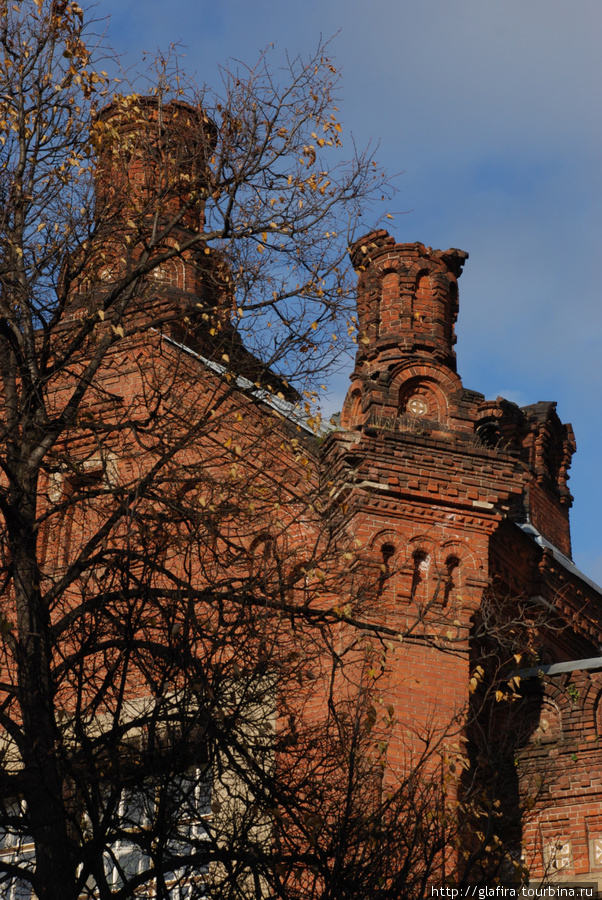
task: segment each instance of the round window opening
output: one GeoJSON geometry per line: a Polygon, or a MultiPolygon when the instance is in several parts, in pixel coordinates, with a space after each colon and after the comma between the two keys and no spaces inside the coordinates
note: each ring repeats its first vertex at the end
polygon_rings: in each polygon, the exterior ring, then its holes
{"type": "Polygon", "coordinates": [[[408,400],[406,408],[408,413],[417,416],[423,416],[427,414],[428,410],[428,406],[424,398],[419,395],[414,395],[408,400]]]}

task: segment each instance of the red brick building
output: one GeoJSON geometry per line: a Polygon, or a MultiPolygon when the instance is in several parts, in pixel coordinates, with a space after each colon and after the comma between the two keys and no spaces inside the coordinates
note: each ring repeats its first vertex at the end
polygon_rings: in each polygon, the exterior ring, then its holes
{"type": "MultiPolygon", "coordinates": [[[[438,251],[419,244],[399,244],[383,230],[356,241],[350,256],[358,275],[358,353],[339,424],[330,427],[319,451],[294,395],[273,376],[270,390],[256,388],[260,364],[245,351],[227,316],[222,317],[218,341],[208,339],[207,328],[181,327],[182,311],[193,310],[202,291],[204,258],[189,257],[159,278],[141,315],[175,309],[172,325],[167,314],[164,335],[140,338],[137,363],[123,381],[123,357],[117,344],[114,373],[107,367],[101,384],[127,384],[128,405],[136,407],[152,382],[165,383],[174,369],[199,408],[218,400],[229,368],[220,362],[225,348],[239,373],[229,407],[246,411],[238,455],[279,472],[280,485],[300,490],[314,491],[323,471],[334,486],[336,503],[347,508],[346,535],[358,548],[354,571],[364,583],[363,613],[369,623],[403,639],[384,657],[377,691],[384,702],[394,705],[397,720],[387,753],[388,779],[411,767],[426,734],[448,754],[464,740],[468,758],[483,752],[472,743],[470,704],[476,686],[490,674],[481,654],[489,636],[495,645],[508,620],[524,627],[529,646],[514,658],[511,647],[496,657],[507,677],[520,676],[510,715],[503,699],[486,754],[504,743],[503,758],[514,770],[495,787],[511,821],[508,839],[530,875],[581,881],[602,869],[602,782],[598,774],[602,664],[602,591],[571,562],[568,471],[575,444],[571,426],[561,423],[553,402],[538,402],[523,408],[501,398],[491,401],[464,387],[456,368],[454,327],[458,311],[458,280],[468,255],[458,250],[438,251]],[[292,425],[317,469],[302,478],[294,453],[278,451],[280,430],[266,443],[263,421],[270,423],[276,411],[284,431],[292,425]],[[497,609],[482,616],[493,595],[497,609]]],[[[252,554],[265,554],[270,538],[270,512],[261,526],[257,515],[238,536],[252,554]]],[[[317,524],[300,526],[295,513],[290,513],[289,564],[317,524]]],[[[212,457],[217,474],[232,462],[232,447],[212,457]]],[[[231,433],[228,415],[223,440],[231,433]]]]}
{"type": "MultiPolygon", "coordinates": [[[[283,504],[290,509],[289,489],[314,491],[324,471],[335,486],[336,502],[347,507],[346,535],[358,546],[355,571],[364,582],[363,612],[370,624],[403,638],[382,662],[378,694],[395,708],[397,721],[387,753],[388,779],[412,766],[426,735],[442,748],[435,760],[467,738],[466,753],[471,753],[470,719],[471,679],[486,680],[480,653],[495,616],[479,619],[493,593],[503,617],[514,619],[529,630],[529,650],[508,667],[511,651],[503,661],[508,678],[518,671],[521,679],[519,711],[503,722],[506,763],[517,760],[514,774],[494,789],[512,795],[508,810],[513,854],[533,874],[573,879],[602,870],[602,782],[598,774],[602,656],[601,592],[571,561],[568,472],[575,444],[571,426],[561,423],[553,402],[538,402],[523,408],[501,398],[491,402],[463,385],[456,368],[454,327],[458,311],[458,281],[468,254],[458,250],[438,251],[419,244],[399,244],[383,230],[356,241],[350,256],[358,275],[358,353],[339,424],[330,427],[319,451],[295,395],[248,354],[224,313],[213,339],[206,324],[182,324],[182,315],[192,315],[210,280],[213,304],[221,285],[204,253],[192,254],[161,269],[130,315],[161,319],[163,334],[146,332],[116,348],[103,371],[97,397],[120,394],[130,409],[143,406],[177,370],[171,391],[193,398],[199,419],[222,399],[222,379],[236,376],[236,392],[230,390],[222,438],[212,434],[210,455],[218,482],[237,455],[278,472],[283,504]],[[315,469],[306,479],[300,475],[296,452],[279,453],[280,427],[265,441],[275,412],[286,429],[297,431],[315,469]],[[551,625],[527,626],[532,611],[549,617],[551,625]],[[237,410],[245,412],[239,438],[230,423],[237,410]],[[525,795],[532,792],[534,808],[520,821],[525,795]]],[[[272,536],[269,510],[238,526],[238,540],[252,555],[265,554],[272,536]]],[[[296,511],[290,512],[289,562],[319,524],[299,526],[296,511]]],[[[116,452],[127,469],[128,448],[116,452]]],[[[208,452],[202,441],[193,453],[208,452]]]]}
{"type": "MultiPolygon", "coordinates": [[[[293,626],[297,610],[328,613],[331,631],[344,646],[347,626],[375,635],[368,669],[364,649],[345,652],[360,678],[374,679],[369,691],[391,712],[384,767],[374,794],[398,783],[426,753],[425,774],[456,772],[450,803],[475,795],[491,804],[491,842],[507,840],[517,873],[582,881],[602,870],[602,779],[599,773],[602,681],[602,592],[571,561],[568,472],[576,441],[550,401],[523,407],[464,388],[456,367],[454,328],[458,311],[458,281],[468,254],[397,243],[383,230],[356,241],[350,255],[357,274],[358,353],[340,421],[315,435],[298,393],[247,350],[237,328],[226,264],[198,238],[204,226],[204,202],[189,202],[187,173],[173,167],[198,129],[198,114],[182,103],[163,107],[158,125],[155,102],[142,99],[135,124],[151,126],[140,151],[130,113],[110,108],[101,115],[127,144],[127,154],[100,162],[97,202],[114,216],[105,251],[74,282],[52,352],[67,363],[55,366],[45,385],[50,411],[60,417],[81,374],[104,340],[103,357],[43,473],[39,538],[42,589],[52,596],[53,705],[67,745],[77,735],[84,764],[69,771],[73,781],[104,770],[109,750],[116,768],[146,748],[137,717],[158,736],[156,750],[183,744],[181,721],[166,740],[171,704],[184,684],[190,702],[187,738],[205,748],[210,743],[198,714],[204,702],[217,732],[231,714],[235,733],[236,681],[251,668],[253,696],[243,711],[251,721],[262,704],[273,735],[287,718],[289,746],[296,746],[295,715],[312,723],[328,691],[346,690],[340,675],[309,672],[293,661],[316,651],[293,626]],[[158,212],[177,219],[162,245],[163,263],[142,272],[118,315],[104,299],[142,256],[143,240],[130,251],[131,220],[121,210],[131,204],[144,238],[146,192],[158,195],[181,176],[182,183],[158,212]],[[255,602],[228,627],[228,642],[220,643],[220,628],[247,593],[255,602]],[[271,589],[286,614],[261,627],[271,589]],[[299,676],[299,684],[280,681],[276,700],[268,667],[299,676]],[[73,331],[89,323],[75,354],[68,354],[73,331]],[[336,527],[323,528],[331,510],[336,510],[336,527]],[[338,560],[325,575],[317,563],[338,560]],[[185,648],[189,666],[177,668],[185,648]]],[[[265,817],[236,837],[252,791],[238,795],[223,768],[210,789],[236,795],[231,829],[215,826],[216,859],[227,841],[240,840],[239,852],[246,860],[248,841],[268,832],[265,817]]],[[[108,847],[112,865],[97,867],[96,882],[118,887],[126,876],[118,858],[134,860],[132,835],[117,822],[94,845],[108,847]]],[[[8,739],[3,746],[5,778],[17,782],[26,753],[8,739]]],[[[438,853],[436,877],[462,874],[462,846],[438,853]]],[[[80,808],[68,811],[82,847],[91,844],[80,808]]],[[[17,691],[8,683],[3,700],[19,730],[17,691]]],[[[10,683],[18,667],[6,641],[4,667],[10,683]]],[[[145,866],[151,857],[144,828],[134,821],[143,854],[145,866]]],[[[0,861],[15,859],[15,845],[0,842],[0,861]]],[[[174,772],[191,768],[187,749],[174,762],[174,772]]],[[[205,779],[213,761],[192,761],[205,779]]],[[[89,803],[102,813],[105,800],[100,794],[89,803]]],[[[68,750],[60,763],[69,767],[77,755],[68,750]]],[[[35,807],[36,791],[29,786],[28,808],[35,807]]],[[[182,871],[179,887],[185,888],[191,871],[182,871]]],[[[119,783],[112,806],[122,803],[119,783]]],[[[54,743],[39,758],[51,759],[54,743]]],[[[54,804],[66,811],[59,791],[54,804]]],[[[486,839],[482,875],[487,876],[486,839]]]]}
{"type": "Polygon", "coordinates": [[[434,638],[431,647],[413,646],[390,656],[386,690],[401,711],[400,733],[411,722],[445,724],[456,711],[466,706],[470,679],[479,663],[478,609],[491,591],[520,617],[528,607],[549,611],[549,621],[534,627],[528,651],[515,664],[520,680],[519,720],[508,720],[506,727],[516,729],[511,754],[516,767],[517,791],[536,775],[539,787],[519,830],[524,862],[534,877],[546,872],[556,878],[582,881],[602,870],[602,784],[600,780],[602,593],[571,561],[568,471],[575,444],[571,426],[561,423],[553,402],[538,402],[523,408],[501,398],[491,401],[463,386],[456,369],[454,326],[458,310],[458,279],[468,255],[460,250],[437,251],[419,244],[397,244],[384,230],[367,235],[352,247],[352,260],[358,274],[359,349],[340,424],[324,452],[337,460],[339,475],[357,499],[350,527],[361,538],[367,563],[378,561],[387,572],[372,607],[375,618],[403,631],[411,621],[434,638]],[[446,641],[456,652],[441,653],[446,641]]]}

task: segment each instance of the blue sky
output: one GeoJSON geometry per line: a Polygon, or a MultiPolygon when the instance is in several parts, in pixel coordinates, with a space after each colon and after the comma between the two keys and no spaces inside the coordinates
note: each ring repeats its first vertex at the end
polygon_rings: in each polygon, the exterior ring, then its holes
{"type": "MultiPolygon", "coordinates": [[[[319,39],[337,35],[331,52],[343,78],[340,107],[345,132],[361,146],[372,140],[380,143],[378,157],[391,173],[401,172],[398,194],[385,212],[396,212],[390,229],[399,241],[420,241],[437,248],[458,247],[471,253],[460,283],[460,315],[458,323],[458,368],[466,387],[523,404],[556,399],[560,418],[573,424],[578,444],[570,485],[575,498],[572,520],[574,558],[585,572],[602,583],[602,468],[599,462],[602,439],[602,272],[598,271],[602,233],[602,3],[598,0],[381,0],[303,0],[220,0],[99,0],[96,16],[110,15],[106,37],[133,67],[141,55],[181,41],[185,69],[202,83],[217,84],[220,64],[233,57],[250,62],[272,41],[277,53],[306,54],[316,49],[319,39]]],[[[336,392],[329,403],[340,405],[336,392]]]]}

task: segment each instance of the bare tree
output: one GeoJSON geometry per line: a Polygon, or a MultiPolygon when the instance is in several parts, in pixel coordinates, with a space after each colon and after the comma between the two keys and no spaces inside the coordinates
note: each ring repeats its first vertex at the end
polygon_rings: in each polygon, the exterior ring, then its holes
{"type": "Polygon", "coordinates": [[[349,300],[343,256],[362,204],[385,182],[368,155],[329,168],[324,152],[339,153],[341,129],[331,97],[337,74],[321,49],[311,61],[292,61],[287,78],[277,83],[263,57],[255,69],[225,74],[223,98],[161,79],[147,94],[111,95],[107,74],[97,70],[78,3],[35,1],[0,5],[2,47],[0,269],[2,409],[1,489],[3,682],[0,718],[3,729],[0,878],[9,894],[50,897],[202,895],[211,881],[213,896],[262,895],[274,872],[271,831],[278,808],[295,810],[297,784],[274,774],[282,765],[275,678],[302,680],[328,646],[337,618],[311,606],[333,553],[332,536],[311,499],[320,489],[308,436],[296,432],[305,411],[290,377],[302,385],[326,363],[324,332],[345,344],[349,300]],[[307,623],[307,650],[299,657],[298,621],[307,623]],[[294,420],[282,426],[276,418],[284,409],[294,420]]]}
{"type": "MultiPolygon", "coordinates": [[[[320,465],[311,402],[317,378],[354,333],[345,256],[360,213],[388,184],[369,153],[342,162],[341,129],[333,99],[338,77],[322,46],[309,61],[292,60],[284,76],[274,77],[265,55],[254,68],[225,71],[222,95],[186,83],[166,69],[141,93],[115,93],[100,66],[80,6],[71,0],[0,1],[0,146],[0,372],[2,377],[0,479],[1,658],[0,881],[6,897],[73,898],[175,897],[385,898],[422,896],[463,829],[460,818],[451,819],[449,761],[442,763],[441,733],[422,735],[422,751],[394,784],[383,776],[394,710],[381,711],[374,658],[399,631],[366,618],[366,601],[381,589],[386,573],[361,571],[345,524],[348,513],[320,465]]],[[[449,627],[453,609],[431,629],[428,600],[401,636],[450,652],[469,635],[449,627]]]]}

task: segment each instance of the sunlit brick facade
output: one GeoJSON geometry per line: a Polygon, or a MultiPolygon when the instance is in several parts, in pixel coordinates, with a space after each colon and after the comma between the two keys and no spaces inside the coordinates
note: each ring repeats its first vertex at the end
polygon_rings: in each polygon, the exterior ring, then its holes
{"type": "Polygon", "coordinates": [[[501,398],[491,401],[464,387],[456,371],[454,327],[458,309],[457,281],[468,254],[458,250],[436,251],[419,244],[397,244],[384,230],[367,235],[352,247],[352,260],[358,274],[358,353],[339,428],[330,438],[326,454],[337,459],[339,477],[355,497],[350,527],[361,539],[367,565],[378,562],[386,573],[372,607],[375,619],[401,629],[414,619],[417,631],[439,637],[431,647],[413,645],[392,655],[386,688],[400,709],[398,764],[408,727],[444,725],[468,703],[470,675],[479,663],[478,649],[470,644],[480,606],[487,592],[549,611],[551,627],[540,626],[533,637],[532,653],[516,663],[526,712],[512,748],[518,784],[537,779],[535,806],[514,837],[532,874],[572,880],[602,871],[602,798],[600,734],[602,591],[575,568],[570,558],[568,467],[576,446],[571,427],[560,422],[554,403],[540,402],[521,408],[501,398]],[[454,652],[441,653],[447,639],[454,652]]]}
{"type": "MultiPolygon", "coordinates": [[[[363,583],[362,609],[368,622],[402,638],[387,651],[377,687],[381,700],[395,709],[396,724],[387,753],[386,781],[413,766],[428,734],[437,761],[461,745],[470,758],[471,681],[481,662],[479,641],[473,640],[485,598],[495,594],[506,611],[516,605],[518,619],[526,606],[549,613],[554,626],[533,628],[530,654],[513,662],[520,679],[519,731],[504,734],[508,759],[515,767],[506,801],[517,808],[535,778],[534,806],[509,837],[533,877],[580,880],[602,870],[602,796],[599,699],[602,695],[602,592],[571,563],[568,471],[575,444],[571,426],[561,423],[553,402],[538,402],[523,408],[501,398],[491,401],[464,387],[456,369],[454,328],[458,310],[458,280],[468,255],[460,250],[437,251],[418,243],[400,244],[382,230],[357,241],[350,256],[358,275],[358,352],[343,410],[319,445],[296,406],[294,390],[278,401],[278,384],[244,348],[225,311],[221,316],[217,340],[208,340],[208,327],[179,324],[183,313],[194,316],[208,279],[214,305],[219,291],[228,297],[215,258],[192,254],[156,276],[133,313],[142,322],[149,313],[163,319],[163,337],[154,331],[117,349],[101,379],[101,392],[118,390],[130,409],[144,404],[145,384],[168,384],[171,372],[178,372],[172,387],[208,407],[221,399],[225,369],[218,361],[227,348],[239,387],[227,403],[245,412],[241,433],[246,467],[266,464],[296,491],[314,490],[321,476],[332,485],[333,503],[346,511],[346,535],[356,546],[355,585],[363,583]],[[315,469],[308,482],[289,451],[278,453],[278,428],[271,444],[263,439],[262,417],[272,419],[276,411],[283,429],[297,431],[315,469]],[[273,390],[256,389],[260,379],[267,385],[272,378],[273,390]]],[[[227,470],[233,459],[231,447],[220,458],[212,444],[211,454],[216,473],[227,470]]],[[[249,554],[257,552],[249,533],[249,554]]]]}
{"type": "MultiPolygon", "coordinates": [[[[89,411],[117,420],[124,408],[133,419],[154,397],[169,410],[175,434],[193,405],[200,424],[211,420],[212,404],[231,414],[226,426],[186,448],[197,463],[204,460],[217,488],[258,471],[264,509],[271,507],[265,488],[272,483],[281,521],[290,516],[289,562],[301,565],[303,544],[316,543],[319,515],[301,529],[303,516],[285,508],[295,494],[299,507],[320,482],[328,485],[331,504],[345,514],[345,547],[354,545],[352,572],[366,626],[374,629],[376,648],[383,647],[377,693],[396,712],[384,783],[412,767],[428,735],[434,761],[478,753],[471,743],[471,697],[487,675],[480,656],[488,625],[483,625],[483,606],[495,597],[504,616],[529,630],[525,608],[549,614],[550,626],[531,627],[529,653],[506,659],[508,681],[514,678],[516,699],[501,698],[499,720],[508,732],[503,704],[512,705],[522,725],[516,734],[504,734],[512,787],[502,801],[520,812],[520,797],[536,782],[532,809],[509,834],[516,854],[535,877],[543,873],[575,881],[602,871],[602,724],[599,703],[602,692],[602,592],[571,563],[568,471],[575,444],[571,426],[561,423],[553,402],[538,402],[522,408],[500,397],[492,401],[463,385],[456,368],[455,339],[459,279],[468,254],[457,249],[438,251],[418,243],[399,244],[382,229],[358,240],[350,250],[357,275],[358,353],[340,419],[317,440],[297,403],[298,395],[246,350],[236,329],[227,270],[217,254],[200,244],[152,271],[122,320],[132,333],[114,347],[88,396],[89,411]],[[231,420],[241,421],[239,434],[232,430],[231,420]]],[[[102,477],[118,479],[146,461],[127,446],[82,450],[82,477],[91,478],[103,453],[102,477]]],[[[59,567],[68,565],[70,536],[85,537],[91,522],[69,522],[66,517],[58,529],[41,537],[59,567]]],[[[132,131],[127,181],[137,204],[150,182],[166,176],[144,166],[132,131]]],[[[251,569],[268,545],[259,514],[247,519],[248,535],[237,535],[251,569]]],[[[124,234],[115,233],[95,277],[106,291],[119,268],[124,234]]],[[[166,112],[181,144],[190,126],[188,107],[174,103],[166,112]]],[[[183,217],[177,236],[182,242],[204,223],[203,212],[183,217]]],[[[86,311],[78,304],[90,285],[74,285],[71,321],[86,311]]],[[[105,185],[98,202],[112,204],[112,187],[105,185]]],[[[120,173],[110,170],[104,181],[120,185],[120,173]]],[[[53,503],[60,486],[48,484],[48,496],[53,503]]],[[[492,618],[491,643],[498,638],[492,618]]]]}

